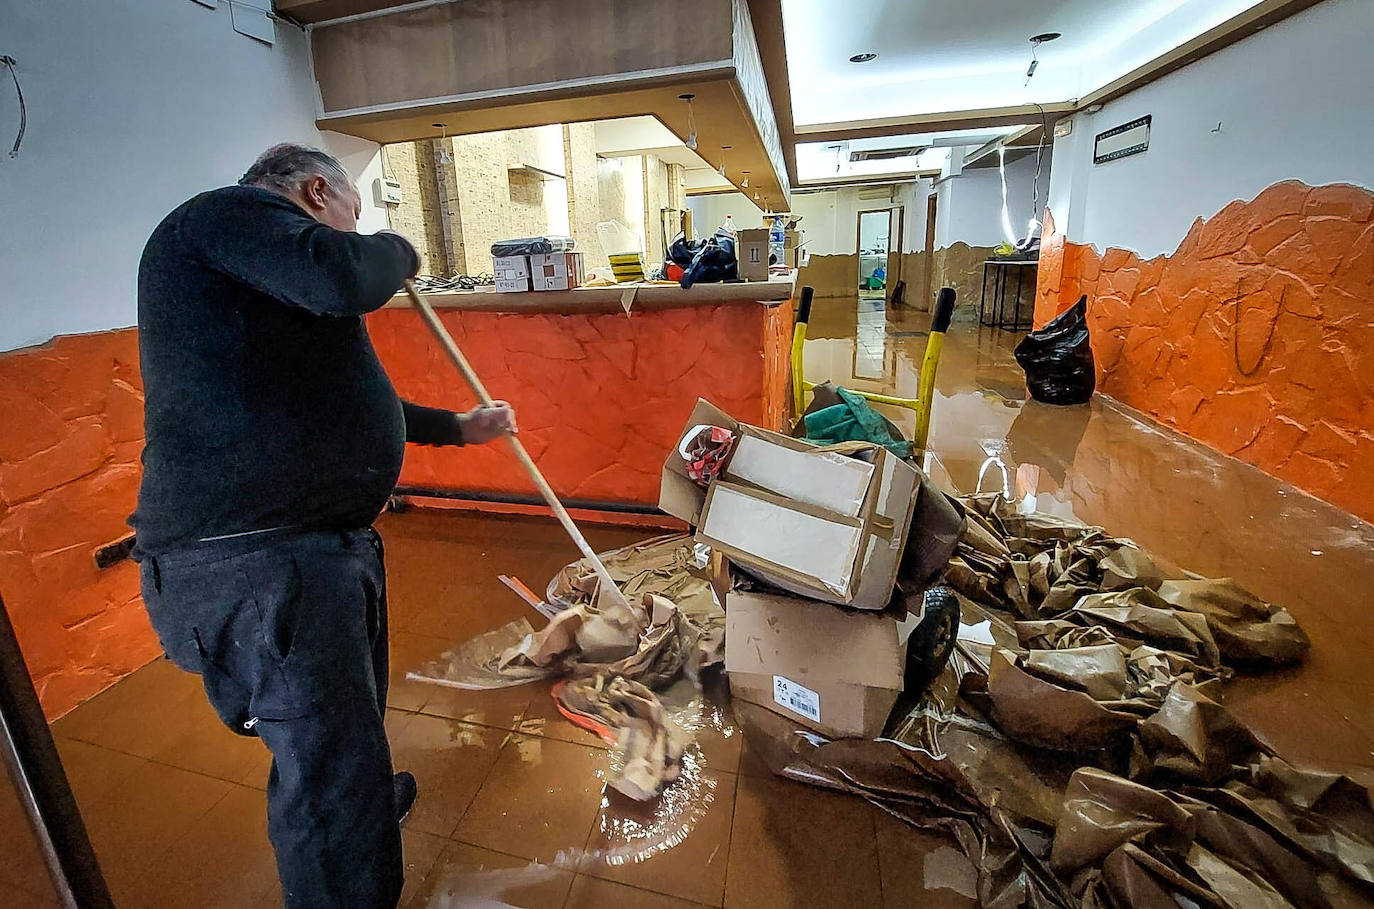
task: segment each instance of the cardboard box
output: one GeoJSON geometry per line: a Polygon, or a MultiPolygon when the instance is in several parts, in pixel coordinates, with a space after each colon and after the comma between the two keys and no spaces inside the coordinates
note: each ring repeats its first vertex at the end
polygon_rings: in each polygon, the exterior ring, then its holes
{"type": "Polygon", "coordinates": [[[815,602],[787,596],[732,592],[727,600],[725,666],[729,676],[732,696],[754,703],[831,737],[875,737],[881,734],[904,683],[906,644],[900,625],[892,614],[851,613],[815,602]]]}
{"type": "Polygon", "coordinates": [[[585,279],[582,254],[578,252],[562,252],[558,253],[530,255],[531,286],[533,290],[569,290],[580,286],[585,279]]]}
{"type": "Polygon", "coordinates": [[[769,279],[769,231],[764,229],[745,229],[737,231],[736,244],[736,253],[738,265],[738,275],[740,279],[761,281],[769,279]]]}
{"type": "Polygon", "coordinates": [[[493,272],[496,290],[500,292],[521,292],[531,290],[531,269],[529,255],[493,257],[493,272]]]}
{"type": "Polygon", "coordinates": [[[799,268],[801,264],[802,253],[801,246],[802,239],[800,231],[788,229],[785,233],[784,246],[784,264],[793,269],[799,268]]]}
{"type": "Polygon", "coordinates": [[[675,446],[662,471],[659,508],[696,526],[696,539],[721,551],[736,564],[773,585],[799,595],[866,610],[883,610],[890,602],[915,504],[920,475],[915,469],[880,446],[863,443],[827,448],[735,421],[708,402],[699,400],[680,439],[694,433],[699,426],[721,426],[734,432],[738,439],[720,474],[705,491],[687,476],[686,465],[675,446]]]}

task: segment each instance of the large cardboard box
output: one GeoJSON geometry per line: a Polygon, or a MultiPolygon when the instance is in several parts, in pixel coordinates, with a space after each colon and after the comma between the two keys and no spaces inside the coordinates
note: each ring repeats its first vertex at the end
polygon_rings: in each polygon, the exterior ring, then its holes
{"type": "Polygon", "coordinates": [[[736,250],[738,273],[740,279],[748,281],[765,281],[769,279],[769,231],[765,229],[745,229],[737,231],[736,242],[736,250]]]}
{"type": "Polygon", "coordinates": [[[580,286],[584,280],[583,257],[581,252],[560,252],[549,254],[538,254],[529,256],[532,289],[537,291],[542,290],[569,290],[580,286]]]}
{"type": "Polygon", "coordinates": [[[521,292],[531,290],[531,276],[530,257],[525,255],[493,257],[493,272],[496,290],[500,292],[521,292]]]}
{"type": "Polygon", "coordinates": [[[773,585],[799,595],[866,610],[882,610],[889,604],[913,513],[919,481],[917,470],[880,446],[858,443],[826,448],[736,421],[705,400],[699,400],[680,439],[693,435],[700,426],[723,426],[738,438],[720,474],[705,491],[692,480],[676,447],[668,456],[662,473],[659,505],[663,511],[697,526],[696,539],[722,552],[736,564],[773,585]]]}
{"type": "Polygon", "coordinates": [[[869,614],[849,612],[809,600],[770,594],[731,592],[727,598],[725,667],[729,675],[732,696],[760,705],[830,737],[879,736],[903,687],[906,645],[900,624],[892,614],[869,614]]]}

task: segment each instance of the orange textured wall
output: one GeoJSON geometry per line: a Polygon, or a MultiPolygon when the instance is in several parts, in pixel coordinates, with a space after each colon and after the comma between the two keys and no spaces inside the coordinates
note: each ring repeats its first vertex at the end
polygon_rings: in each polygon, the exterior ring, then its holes
{"type": "Polygon", "coordinates": [[[5,421],[0,436],[0,590],[46,713],[53,719],[161,653],[139,599],[137,567],[129,560],[99,572],[94,565],[95,550],[130,533],[124,521],[134,508],[140,474],[139,459],[143,441],[142,400],[135,329],[59,338],[48,345],[0,354],[0,413],[5,421]]]}
{"type": "Polygon", "coordinates": [[[1315,187],[1288,180],[1269,187],[1251,201],[1234,201],[1210,219],[1197,219],[1175,253],[1142,261],[1134,252],[1110,247],[1101,255],[1093,246],[1068,242],[1047,217],[1037,289],[1036,322],[1040,325],[1087,293],[1090,329],[1101,391],[1225,453],[1233,455],[1368,520],[1374,520],[1374,326],[1374,192],[1345,183],[1315,187]]]}
{"type": "MultiPolygon", "coordinates": [[[[524,444],[556,492],[565,497],[656,504],[661,468],[698,397],[706,397],[742,421],[781,429],[785,415],[792,308],[748,302],[667,310],[585,315],[511,314],[441,310],[439,315],[493,396],[509,400],[515,407],[524,444]]],[[[415,313],[407,309],[385,309],[368,316],[368,327],[377,352],[401,395],[418,403],[464,410],[476,401],[415,313]]],[[[533,486],[504,445],[457,449],[409,447],[400,484],[472,490],[534,493],[533,486]]]]}

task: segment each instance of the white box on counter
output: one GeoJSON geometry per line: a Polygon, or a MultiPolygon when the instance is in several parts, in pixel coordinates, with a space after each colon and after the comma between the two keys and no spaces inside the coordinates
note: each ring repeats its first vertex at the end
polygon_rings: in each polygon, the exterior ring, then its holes
{"type": "Polygon", "coordinates": [[[559,252],[547,254],[537,254],[529,256],[530,264],[531,284],[533,290],[569,290],[580,286],[584,279],[583,258],[581,252],[559,252]]]}
{"type": "Polygon", "coordinates": [[[496,290],[500,292],[520,292],[532,290],[530,257],[523,255],[493,257],[493,272],[496,290]]]}

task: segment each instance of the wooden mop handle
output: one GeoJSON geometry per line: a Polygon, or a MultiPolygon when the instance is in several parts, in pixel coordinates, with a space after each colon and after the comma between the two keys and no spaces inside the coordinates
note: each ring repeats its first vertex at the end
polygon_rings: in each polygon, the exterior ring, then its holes
{"type": "MultiPolygon", "coordinates": [[[[506,438],[517,458],[566,531],[595,571],[604,589],[623,604],[628,605],[618,587],[597,555],[591,548],[517,436],[507,433],[506,438]]],[[[418,292],[412,281],[407,279],[403,285],[411,301],[453,363],[458,369],[483,406],[493,406],[493,400],[451,335],[439,319],[433,308],[418,292]]]]}

